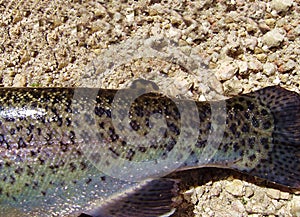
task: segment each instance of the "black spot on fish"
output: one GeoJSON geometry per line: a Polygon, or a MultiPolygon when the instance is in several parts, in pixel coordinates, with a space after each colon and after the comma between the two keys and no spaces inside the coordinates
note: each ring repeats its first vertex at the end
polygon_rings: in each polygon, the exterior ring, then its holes
{"type": "Polygon", "coordinates": [[[82,161],[81,163],[80,161],[80,164],[81,170],[85,170],[87,167],[86,163],[82,161]]]}
{"type": "Polygon", "coordinates": [[[72,118],[67,117],[66,120],[66,126],[70,126],[72,122],[71,119],[72,118]]]}
{"type": "Polygon", "coordinates": [[[149,128],[151,128],[150,122],[149,118],[145,118],[145,125],[149,128]]]}
{"type": "Polygon", "coordinates": [[[86,180],[86,184],[90,184],[92,180],[93,179],[89,178],[86,180]]]}
{"type": "Polygon", "coordinates": [[[255,141],[255,137],[250,137],[248,140],[249,148],[253,149],[254,147],[255,141]]]}
{"type": "Polygon", "coordinates": [[[256,157],[253,153],[250,157],[249,155],[249,159],[252,161],[253,161],[257,158],[256,157]]]}
{"type": "Polygon", "coordinates": [[[245,110],[244,109],[244,108],[241,104],[237,103],[235,104],[233,105],[235,106],[233,106],[236,111],[237,112],[245,110]]]}
{"type": "Polygon", "coordinates": [[[130,162],[131,161],[135,154],[135,151],[133,149],[129,149],[128,153],[127,151],[126,160],[127,158],[130,162]]]}
{"type": "Polygon", "coordinates": [[[10,167],[11,165],[11,163],[7,161],[6,160],[5,165],[6,167],[10,167]]]}
{"type": "Polygon", "coordinates": [[[146,152],[147,149],[145,147],[141,146],[139,148],[138,146],[138,151],[142,152],[142,153],[146,152]]]}
{"type": "Polygon", "coordinates": [[[254,103],[251,101],[247,100],[247,105],[248,109],[252,111],[255,107],[254,103]]]}
{"type": "Polygon", "coordinates": [[[265,116],[269,114],[267,110],[266,109],[262,109],[261,112],[262,115],[265,116]]]}
{"type": "Polygon", "coordinates": [[[10,130],[10,134],[13,135],[15,135],[16,129],[15,128],[11,128],[10,130]]]}
{"type": "Polygon", "coordinates": [[[111,136],[110,134],[111,141],[114,142],[117,140],[118,140],[119,137],[118,134],[112,134],[111,136]]]}
{"type": "Polygon", "coordinates": [[[107,110],[105,110],[105,112],[108,118],[111,118],[111,110],[109,109],[107,110]]]}
{"type": "Polygon", "coordinates": [[[100,117],[105,113],[105,109],[104,109],[101,107],[95,107],[94,111],[96,115],[100,117]]]}
{"type": "Polygon", "coordinates": [[[245,123],[244,123],[241,129],[243,131],[241,132],[248,133],[250,129],[249,128],[249,124],[245,123]]]}
{"type": "Polygon", "coordinates": [[[177,135],[181,134],[180,133],[180,130],[178,128],[174,123],[170,122],[167,123],[168,129],[169,129],[177,135]]]}
{"type": "Polygon", "coordinates": [[[237,129],[237,125],[234,123],[232,123],[229,128],[233,134],[235,134],[237,129]]]}
{"type": "Polygon", "coordinates": [[[240,149],[240,146],[236,141],[233,145],[233,149],[235,153],[236,152],[240,149]]]}
{"type": "Polygon", "coordinates": [[[207,143],[207,140],[198,140],[196,144],[195,143],[195,147],[199,148],[203,148],[207,143]]]}
{"type": "Polygon", "coordinates": [[[267,121],[263,122],[263,129],[268,130],[266,129],[270,129],[272,125],[270,121],[267,121]]]}
{"type": "Polygon", "coordinates": [[[70,167],[70,171],[73,172],[75,171],[77,167],[76,166],[72,161],[69,165],[70,167]]]}
{"type": "Polygon", "coordinates": [[[100,128],[103,129],[105,128],[104,124],[105,126],[104,122],[100,122],[99,125],[100,128]]]}
{"type": "Polygon", "coordinates": [[[111,147],[109,147],[109,151],[111,151],[113,155],[111,155],[115,158],[119,157],[120,155],[118,152],[111,147]]]}
{"type": "Polygon", "coordinates": [[[57,123],[58,127],[61,127],[63,123],[63,119],[60,117],[57,118],[57,123]]]}
{"type": "Polygon", "coordinates": [[[168,152],[169,152],[173,149],[176,144],[176,140],[172,139],[170,139],[170,140],[166,145],[165,147],[168,152]]]}
{"type": "Polygon", "coordinates": [[[137,131],[141,128],[140,127],[139,123],[135,120],[131,120],[130,123],[131,128],[135,131],[137,131]]]}
{"type": "Polygon", "coordinates": [[[257,128],[259,127],[259,123],[257,119],[255,119],[257,118],[253,116],[251,120],[252,121],[252,125],[257,128]]]}
{"type": "Polygon", "coordinates": [[[18,141],[18,149],[25,148],[27,147],[27,145],[21,136],[18,141]]]}
{"type": "Polygon", "coordinates": [[[23,173],[24,169],[20,167],[17,167],[17,169],[15,169],[15,173],[19,175],[21,175],[23,173]]]}
{"type": "Polygon", "coordinates": [[[134,107],[135,114],[139,117],[143,117],[144,116],[144,112],[142,108],[143,107],[137,106],[134,107]]]}

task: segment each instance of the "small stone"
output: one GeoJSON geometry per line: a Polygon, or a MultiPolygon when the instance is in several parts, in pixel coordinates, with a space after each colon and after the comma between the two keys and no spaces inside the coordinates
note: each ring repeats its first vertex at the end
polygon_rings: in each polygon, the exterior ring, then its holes
{"type": "Polygon", "coordinates": [[[216,76],[218,80],[223,81],[225,81],[231,79],[235,74],[238,70],[238,69],[237,65],[233,62],[232,61],[228,61],[224,60],[226,61],[222,61],[219,66],[216,70],[215,76],[216,76]]]}
{"type": "Polygon", "coordinates": [[[21,65],[22,64],[30,60],[31,57],[30,56],[28,52],[26,51],[25,51],[20,61],[21,65]]]}
{"type": "Polygon", "coordinates": [[[252,37],[254,38],[249,38],[245,39],[245,45],[248,49],[253,50],[254,50],[257,45],[258,41],[257,43],[257,38],[256,38],[252,37]]]}
{"type": "Polygon", "coordinates": [[[300,35],[300,24],[299,24],[292,30],[296,33],[294,34],[300,35]]]}
{"type": "Polygon", "coordinates": [[[280,191],[276,189],[267,189],[266,193],[270,198],[275,199],[279,199],[280,197],[280,191]]]}
{"type": "Polygon", "coordinates": [[[222,187],[220,183],[217,182],[217,183],[213,185],[213,187],[210,192],[210,195],[213,196],[219,196],[222,191],[222,187]]]}
{"type": "Polygon", "coordinates": [[[226,94],[231,95],[236,95],[240,94],[243,90],[243,87],[240,80],[228,80],[223,83],[224,91],[226,94]]]}
{"type": "Polygon", "coordinates": [[[277,28],[274,29],[266,33],[262,38],[262,42],[267,46],[270,48],[279,46],[282,41],[283,41],[284,37],[283,33],[282,33],[284,30],[277,28]]]}
{"type": "Polygon", "coordinates": [[[263,66],[263,70],[264,74],[268,75],[269,76],[275,74],[276,70],[276,68],[277,68],[275,64],[267,62],[267,64],[266,62],[263,66]]]}
{"type": "Polygon", "coordinates": [[[244,75],[246,75],[248,70],[248,63],[244,61],[237,61],[237,65],[239,69],[239,74],[244,75]]]}
{"type": "Polygon", "coordinates": [[[132,13],[127,14],[126,16],[127,22],[131,23],[134,22],[135,15],[133,11],[132,13]]]}
{"type": "Polygon", "coordinates": [[[23,75],[19,74],[18,74],[14,77],[13,82],[13,87],[24,87],[26,84],[26,79],[23,75]]]}
{"type": "Polygon", "coordinates": [[[263,68],[263,66],[261,62],[256,59],[251,59],[253,60],[249,61],[248,66],[249,70],[253,71],[254,72],[258,72],[262,70],[263,68]]]}
{"type": "Polygon", "coordinates": [[[271,8],[277,11],[278,12],[284,12],[288,11],[288,9],[292,6],[293,2],[293,0],[272,0],[271,4],[271,8]]]}
{"type": "Polygon", "coordinates": [[[261,54],[257,54],[256,57],[260,62],[265,62],[267,58],[267,55],[263,53],[259,53],[261,54]]]}
{"type": "Polygon", "coordinates": [[[245,197],[249,198],[249,197],[253,196],[254,192],[252,188],[250,186],[246,186],[245,189],[245,197]]]}
{"type": "Polygon", "coordinates": [[[283,73],[293,70],[296,66],[297,65],[295,61],[294,63],[294,61],[290,59],[291,60],[289,60],[278,68],[278,71],[282,73],[283,73]]]}
{"type": "Polygon", "coordinates": [[[287,200],[290,198],[290,194],[287,192],[280,192],[280,199],[287,200]]]}
{"type": "Polygon", "coordinates": [[[244,192],[244,188],[243,183],[239,180],[235,180],[237,179],[233,180],[233,182],[225,186],[225,190],[229,193],[235,196],[243,196],[244,192]]]}
{"type": "Polygon", "coordinates": [[[292,216],[296,217],[300,217],[300,196],[296,196],[294,195],[292,202],[291,208],[291,212],[292,216]]]}
{"type": "Polygon", "coordinates": [[[238,212],[239,213],[245,212],[245,208],[241,201],[239,200],[235,200],[237,201],[233,201],[231,204],[232,211],[233,210],[234,210],[238,212]]]}
{"type": "Polygon", "coordinates": [[[181,38],[182,34],[181,35],[181,30],[178,29],[171,26],[170,30],[169,28],[168,36],[177,42],[181,38]]]}
{"type": "Polygon", "coordinates": [[[276,20],[272,18],[268,19],[265,20],[266,25],[270,27],[270,28],[274,28],[276,24],[276,20]]]}
{"type": "Polygon", "coordinates": [[[265,33],[271,30],[270,27],[270,25],[269,27],[265,21],[260,21],[262,22],[259,22],[258,26],[260,30],[264,33],[265,33]]]}

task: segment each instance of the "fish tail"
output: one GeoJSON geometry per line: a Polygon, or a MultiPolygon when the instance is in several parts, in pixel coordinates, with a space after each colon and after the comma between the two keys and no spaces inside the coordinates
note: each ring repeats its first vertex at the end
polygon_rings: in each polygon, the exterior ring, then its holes
{"type": "Polygon", "coordinates": [[[265,88],[254,93],[256,98],[263,104],[268,107],[272,114],[274,122],[274,129],[272,135],[272,147],[265,159],[262,159],[260,163],[255,168],[247,172],[252,175],[267,179],[273,182],[294,188],[300,188],[300,95],[294,92],[282,88],[278,86],[274,86],[265,88]]]}

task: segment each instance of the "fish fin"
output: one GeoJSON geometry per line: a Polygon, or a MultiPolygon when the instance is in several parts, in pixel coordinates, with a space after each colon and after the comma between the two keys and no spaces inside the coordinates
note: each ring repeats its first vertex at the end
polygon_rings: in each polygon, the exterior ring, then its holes
{"type": "Polygon", "coordinates": [[[155,82],[149,80],[145,80],[145,79],[140,78],[133,81],[130,86],[130,89],[134,89],[140,92],[141,92],[141,94],[148,92],[158,92],[159,90],[159,88],[155,82]]]}
{"type": "Polygon", "coordinates": [[[273,146],[272,150],[269,152],[267,157],[255,168],[250,173],[250,174],[267,179],[276,183],[295,188],[300,188],[300,95],[296,93],[277,86],[274,86],[265,88],[254,93],[261,103],[262,103],[269,107],[274,119],[274,130],[272,134],[273,146]]]}
{"type": "Polygon", "coordinates": [[[79,217],[93,217],[93,216],[86,214],[83,213],[78,216],[79,217]]]}
{"type": "Polygon", "coordinates": [[[170,216],[174,212],[175,208],[175,204],[174,200],[178,193],[178,180],[162,178],[143,182],[142,184],[135,188],[125,192],[120,195],[109,200],[99,207],[81,216],[102,217],[147,217],[170,216]]]}

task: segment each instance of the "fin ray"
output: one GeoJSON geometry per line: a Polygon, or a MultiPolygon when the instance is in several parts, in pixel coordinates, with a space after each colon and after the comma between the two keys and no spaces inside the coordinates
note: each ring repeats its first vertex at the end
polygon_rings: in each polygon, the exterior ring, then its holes
{"type": "Polygon", "coordinates": [[[156,179],[144,182],[138,187],[127,192],[104,203],[104,204],[88,213],[82,214],[82,216],[101,217],[157,217],[168,213],[172,213],[172,210],[174,210],[175,204],[172,199],[176,197],[178,192],[178,181],[171,179],[162,178],[160,179],[156,179]]]}

